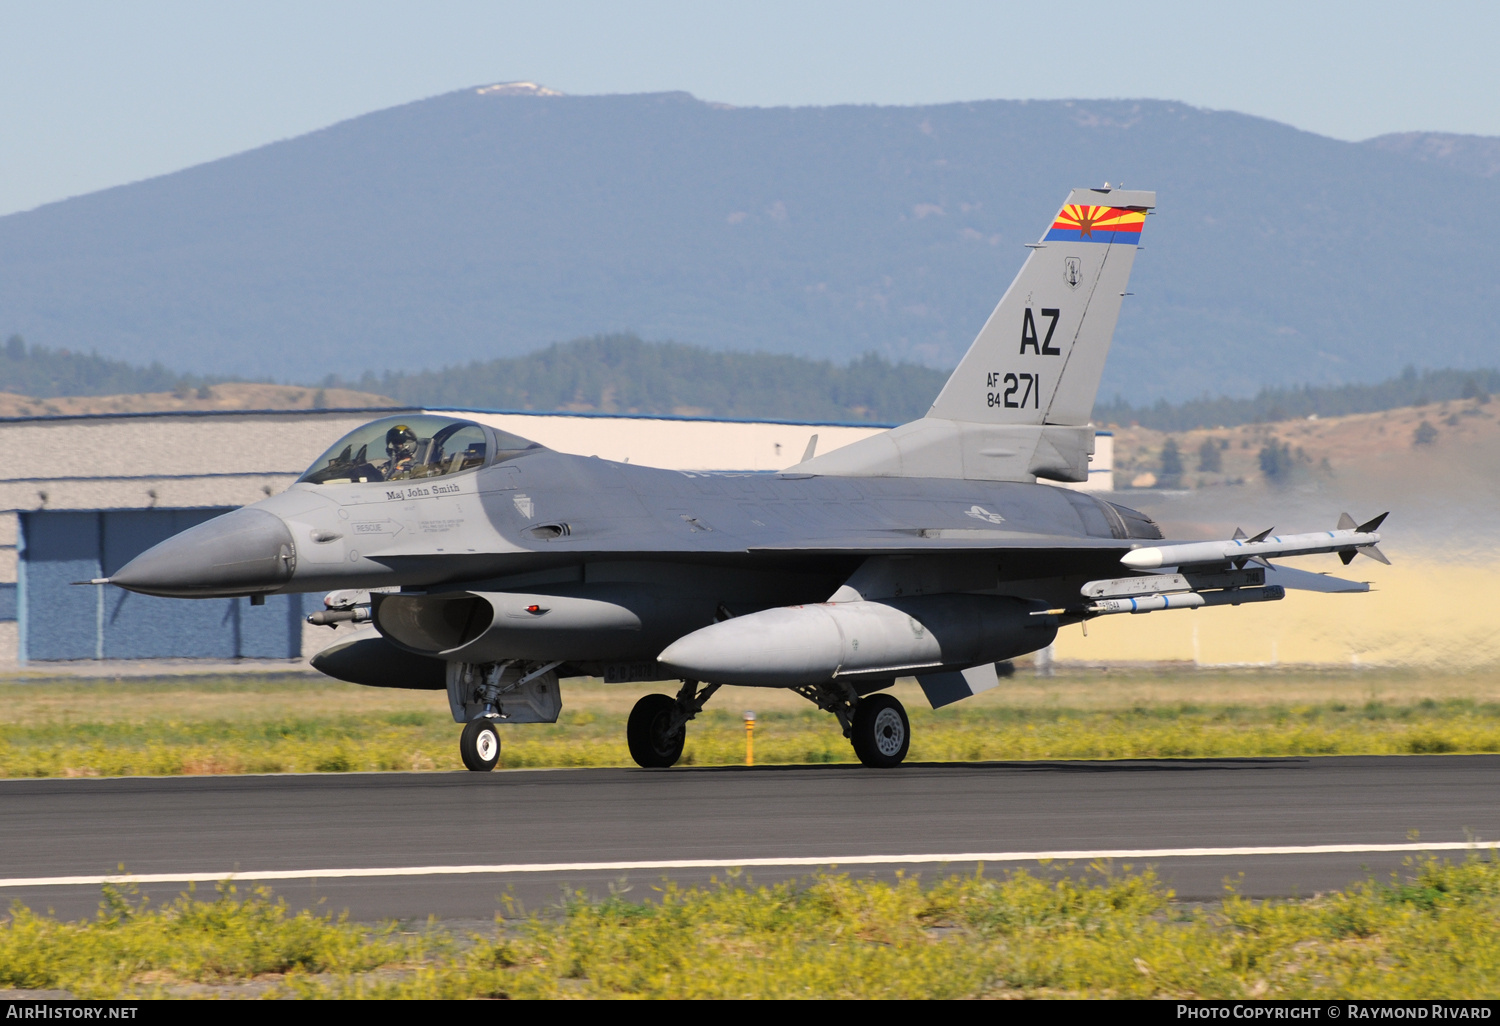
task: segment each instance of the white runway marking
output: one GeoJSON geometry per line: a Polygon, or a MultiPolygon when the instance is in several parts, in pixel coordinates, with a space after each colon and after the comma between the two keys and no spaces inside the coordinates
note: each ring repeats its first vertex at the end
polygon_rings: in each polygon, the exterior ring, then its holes
{"type": "Polygon", "coordinates": [[[109,883],[193,883],[197,882],[410,877],[672,870],[678,869],[830,867],[1052,861],[1137,860],[1194,857],[1266,856],[1495,850],[1500,842],[1462,842],[1280,846],[1120,849],[832,856],[696,859],[355,868],[154,873],[0,878],[0,888],[89,885],[109,883]]]}

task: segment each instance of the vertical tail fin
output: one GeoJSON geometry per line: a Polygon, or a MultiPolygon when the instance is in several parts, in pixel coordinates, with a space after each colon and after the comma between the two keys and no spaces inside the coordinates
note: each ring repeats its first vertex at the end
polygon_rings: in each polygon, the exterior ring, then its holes
{"type": "Polygon", "coordinates": [[[931,408],[930,417],[975,423],[1034,425],[1085,425],[1089,419],[1147,212],[1155,206],[1155,192],[1105,189],[1075,189],[1027,260],[931,408]]]}
{"type": "Polygon", "coordinates": [[[817,457],[806,455],[795,471],[833,476],[927,477],[993,481],[1086,481],[1095,438],[1089,420],[1147,212],[1155,206],[1155,192],[1114,190],[1075,189],[1039,241],[925,417],[817,457]]]}

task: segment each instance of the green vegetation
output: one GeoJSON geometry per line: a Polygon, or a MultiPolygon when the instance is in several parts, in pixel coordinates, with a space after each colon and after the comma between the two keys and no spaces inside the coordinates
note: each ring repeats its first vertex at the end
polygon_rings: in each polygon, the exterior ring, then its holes
{"type": "Polygon", "coordinates": [[[157,909],[109,887],[95,920],[66,924],[16,905],[0,927],[0,987],[63,991],[91,999],[129,995],[460,998],[653,997],[673,998],[787,997],[1486,998],[1500,981],[1500,864],[1473,857],[1461,864],[1417,859],[1389,883],[1370,880],[1310,900],[1256,901],[1232,893],[1214,906],[1183,907],[1151,872],[1097,865],[1070,877],[1047,865],[1037,874],[951,876],[926,886],[910,876],[887,882],[833,874],[775,886],[758,886],[738,875],[704,888],[661,884],[650,901],[570,899],[550,914],[497,918],[494,930],[459,938],[436,925],[403,934],[393,923],[373,929],[327,915],[293,912],[264,889],[243,897],[226,884],[210,902],[187,896],[157,909]]]}
{"type": "Polygon", "coordinates": [[[28,346],[20,335],[12,334],[6,341],[0,357],[0,391],[38,397],[106,395],[132,393],[178,391],[208,386],[212,379],[177,374],[156,363],[143,367],[89,353],[73,353],[66,349],[53,350],[40,346],[28,346]]]}
{"type": "Polygon", "coordinates": [[[1227,447],[1227,439],[1217,439],[1205,437],[1198,450],[1198,463],[1196,468],[1199,472],[1216,473],[1222,472],[1223,466],[1223,449],[1227,447]]]}
{"type": "Polygon", "coordinates": [[[1417,371],[1410,366],[1399,376],[1380,383],[1262,389],[1254,398],[1207,397],[1171,405],[1163,399],[1152,406],[1135,408],[1118,395],[1112,402],[1095,404],[1094,421],[1099,424],[1138,425],[1155,430],[1178,431],[1277,421],[1314,415],[1325,417],[1374,412],[1453,399],[1488,401],[1491,394],[1500,390],[1500,369],[1417,371]]]}
{"type": "MultiPolygon", "coordinates": [[[[897,423],[922,417],[947,378],[947,372],[910,364],[893,364],[873,353],[845,365],[787,355],[715,351],[671,342],[647,342],[629,334],[588,337],[555,344],[531,354],[427,371],[371,373],[346,381],[330,374],[320,388],[350,388],[389,396],[404,404],[518,410],[707,415],[724,417],[897,423]]],[[[0,356],[0,390],[41,398],[168,391],[211,398],[211,384],[228,379],[177,374],[156,363],[146,368],[99,356],[27,345],[19,335],[12,335],[0,356]]]]}
{"type": "Polygon", "coordinates": [[[430,371],[369,373],[356,380],[324,379],[321,386],[351,388],[390,396],[403,403],[517,410],[578,410],[617,413],[691,413],[740,418],[824,419],[896,423],[918,418],[926,412],[946,379],[948,373],[910,364],[892,364],[872,353],[845,366],[795,356],[717,351],[671,342],[647,342],[628,334],[596,336],[558,343],[534,353],[430,371]]]}
{"type": "MultiPolygon", "coordinates": [[[[1176,672],[1103,675],[1076,671],[1057,679],[1018,677],[978,699],[933,712],[913,684],[897,686],[913,723],[912,761],[1225,757],[1500,752],[1500,705],[1484,675],[1412,679],[1397,675],[1176,672]]],[[[156,681],[0,685],[8,716],[0,729],[0,777],[217,774],[222,773],[458,770],[457,735],[442,695],[425,692],[389,692],[288,675],[281,678],[230,677],[156,681]]],[[[732,765],[744,761],[743,709],[756,708],[755,753],[757,764],[852,763],[854,756],[833,719],[794,695],[728,688],[689,728],[685,765],[732,765]]],[[[519,725],[504,732],[503,768],[629,766],[623,727],[631,704],[649,688],[579,682],[566,685],[564,713],[557,725],[519,725]]]]}
{"type": "Polygon", "coordinates": [[[1297,461],[1292,452],[1290,445],[1272,438],[1263,445],[1258,454],[1258,463],[1263,474],[1272,482],[1281,482],[1291,475],[1297,461]]]}
{"type": "Polygon", "coordinates": [[[1185,469],[1181,454],[1175,440],[1167,437],[1162,448],[1160,458],[1160,473],[1158,479],[1158,486],[1165,488],[1174,488],[1179,485],[1185,469]]]}

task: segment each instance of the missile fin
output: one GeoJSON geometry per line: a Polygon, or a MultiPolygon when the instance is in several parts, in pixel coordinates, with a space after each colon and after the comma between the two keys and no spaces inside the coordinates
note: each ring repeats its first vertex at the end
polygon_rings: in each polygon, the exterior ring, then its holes
{"type": "Polygon", "coordinates": [[[1362,533],[1369,532],[1376,530],[1388,516],[1390,512],[1386,512],[1359,526],[1356,530],[1362,533]]]}
{"type": "Polygon", "coordinates": [[[1360,546],[1356,551],[1361,554],[1368,556],[1386,565],[1390,565],[1391,561],[1380,551],[1376,545],[1360,546]]]}
{"type": "Polygon", "coordinates": [[[1273,526],[1248,539],[1249,543],[1255,543],[1263,541],[1272,534],[1275,528],[1273,526]]]}
{"type": "Polygon", "coordinates": [[[1351,530],[1356,527],[1356,523],[1352,517],[1347,512],[1343,512],[1340,516],[1336,529],[1339,530],[1351,530]]]}
{"type": "Polygon", "coordinates": [[[1356,550],[1343,550],[1338,553],[1342,563],[1347,566],[1352,562],[1356,554],[1356,550]]]}
{"type": "Polygon", "coordinates": [[[1243,530],[1239,527],[1236,527],[1232,540],[1238,541],[1246,538],[1247,536],[1243,530]]]}

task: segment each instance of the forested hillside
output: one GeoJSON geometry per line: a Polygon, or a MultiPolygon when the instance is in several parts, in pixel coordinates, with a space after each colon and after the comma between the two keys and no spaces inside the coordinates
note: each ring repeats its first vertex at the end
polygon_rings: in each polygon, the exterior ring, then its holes
{"type": "Polygon", "coordinates": [[[1100,424],[1138,425],[1160,431],[1176,431],[1282,421],[1293,418],[1346,416],[1457,399],[1480,399],[1500,390],[1500,369],[1468,371],[1453,370],[1421,371],[1409,366],[1400,376],[1378,383],[1323,387],[1311,386],[1264,389],[1251,399],[1207,398],[1176,404],[1160,401],[1154,405],[1137,408],[1117,398],[1112,402],[1095,404],[1094,421],[1100,424]]]}
{"type": "MultiPolygon", "coordinates": [[[[922,417],[946,379],[946,372],[908,364],[895,365],[873,354],[844,365],[784,355],[720,352],[669,342],[646,342],[632,335],[591,337],[555,344],[535,353],[420,372],[368,373],[347,381],[333,374],[307,386],[261,389],[245,395],[272,396],[271,405],[324,407],[394,400],[402,404],[492,409],[698,415],[723,417],[894,423],[922,417]]],[[[46,399],[67,396],[116,396],[127,393],[157,393],[174,397],[170,405],[215,408],[228,396],[221,379],[178,374],[158,365],[143,367],[98,356],[31,346],[14,334],[0,352],[0,392],[46,399]]],[[[27,412],[64,412],[62,407],[23,408],[27,412]]],[[[110,409],[143,409],[139,403],[115,404],[110,409]]]]}
{"type": "Polygon", "coordinates": [[[107,358],[94,353],[73,353],[66,349],[55,350],[42,346],[29,346],[21,335],[13,334],[8,337],[0,354],[0,392],[40,397],[108,395],[180,390],[199,387],[208,380],[170,371],[157,362],[145,367],[122,360],[107,358]]]}
{"type": "MultiPolygon", "coordinates": [[[[719,352],[673,342],[649,342],[629,334],[580,338],[519,357],[477,361],[425,371],[389,371],[346,378],[331,374],[275,397],[275,405],[320,407],[393,401],[406,405],[490,409],[693,415],[738,418],[900,423],[922,417],[946,380],[948,372],[869,355],[845,364],[780,354],[719,352]]],[[[1457,399],[1483,399],[1500,390],[1500,369],[1419,371],[1409,367],[1401,375],[1376,384],[1265,389],[1250,399],[1222,397],[1136,407],[1118,397],[1095,405],[1094,423],[1171,432],[1373,412],[1457,399]]],[[[214,387],[225,379],[181,375],[157,365],[142,367],[97,356],[30,346],[13,334],[0,353],[0,392],[43,398],[165,392],[204,408],[214,408],[214,387]]],[[[262,390],[244,395],[276,395],[262,390]]]]}
{"type": "Polygon", "coordinates": [[[923,416],[947,377],[945,372],[908,364],[895,365],[873,354],[844,365],[784,355],[717,352],[671,342],[647,343],[632,335],[592,337],[554,345],[531,354],[421,372],[389,372],[346,380],[331,375],[323,384],[386,395],[411,404],[485,408],[705,415],[739,418],[841,420],[897,423],[923,416]]]}

